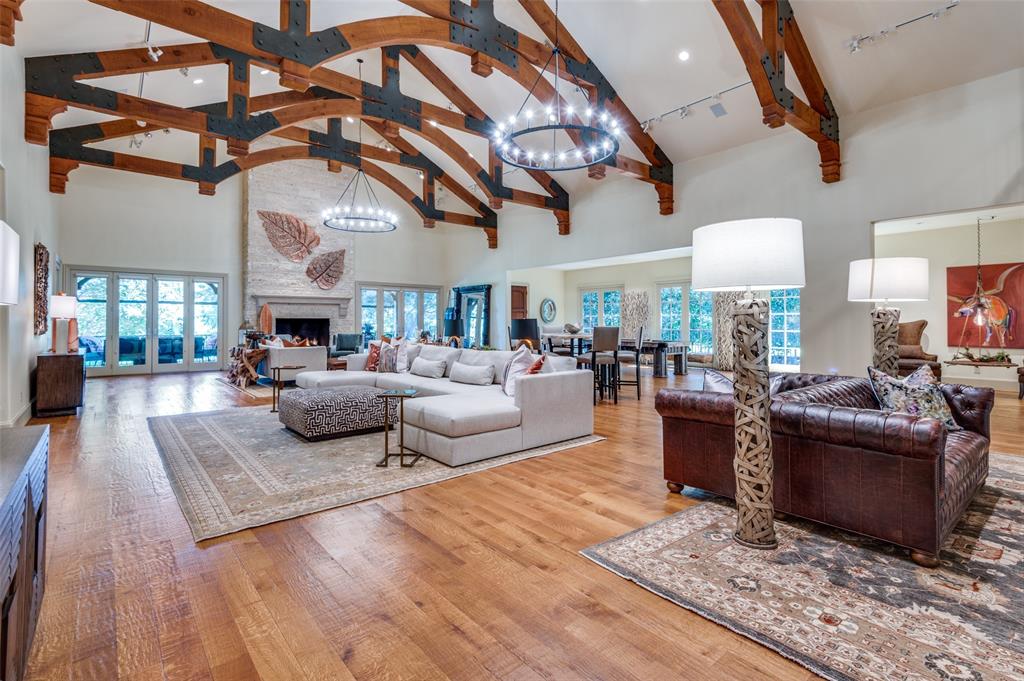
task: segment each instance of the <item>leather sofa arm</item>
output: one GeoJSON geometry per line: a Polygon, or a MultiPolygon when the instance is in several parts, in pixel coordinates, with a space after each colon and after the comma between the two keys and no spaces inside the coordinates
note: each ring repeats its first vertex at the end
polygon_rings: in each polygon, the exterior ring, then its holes
{"type": "Polygon", "coordinates": [[[664,418],[677,418],[729,426],[734,425],[734,405],[732,393],[709,392],[663,388],[657,393],[655,404],[657,412],[664,418]]]}
{"type": "Polygon", "coordinates": [[[771,425],[773,432],[844,446],[866,449],[918,459],[943,459],[946,442],[946,431],[941,422],[909,415],[846,407],[836,407],[823,404],[776,401],[771,406],[771,425]]]}
{"type": "Polygon", "coordinates": [[[995,391],[991,388],[987,388],[956,384],[940,384],[940,388],[949,405],[955,421],[961,426],[990,440],[990,418],[994,403],[995,391]]]}

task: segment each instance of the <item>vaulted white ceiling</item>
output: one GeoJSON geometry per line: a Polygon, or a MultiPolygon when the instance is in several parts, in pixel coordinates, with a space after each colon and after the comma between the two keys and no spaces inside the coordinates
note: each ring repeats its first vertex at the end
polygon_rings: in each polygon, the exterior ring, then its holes
{"type": "MultiPolygon", "coordinates": [[[[792,0],[795,14],[840,116],[1024,66],[1024,2],[997,0],[964,0],[944,17],[917,22],[853,55],[846,44],[852,36],[871,33],[943,7],[941,0],[887,0],[835,2],[792,0]]],[[[737,51],[710,0],[560,0],[560,18],[639,119],[644,120],[749,80],[737,51]],[[676,58],[681,49],[692,55],[686,63],[676,58]]],[[[80,0],[26,0],[16,36],[20,53],[27,56],[136,47],[142,42],[145,21],[80,0]]],[[[717,119],[702,103],[685,120],[672,115],[654,124],[652,135],[675,164],[775,134],[800,135],[787,126],[773,131],[764,126],[753,88],[746,85],[721,97],[728,114],[717,119]]],[[[424,51],[493,118],[516,111],[526,94],[522,87],[496,71],[486,80],[470,72],[468,56],[430,46],[424,51]]],[[[175,70],[147,74],[143,96],[185,106],[225,100],[226,66],[194,68],[186,79],[175,70]]],[[[417,12],[394,0],[314,0],[311,21],[313,30],[361,19],[417,12]]],[[[212,4],[274,27],[278,25],[279,0],[206,0],[212,4]]],[[[195,161],[195,136],[175,132],[141,152],[190,163],[195,161]]],[[[496,12],[500,20],[541,41],[544,37],[515,0],[498,0],[496,12]]],[[[402,68],[402,89],[406,94],[445,106],[448,101],[408,64],[402,68]]],[[[196,38],[154,24],[150,41],[156,45],[196,42],[196,38]]],[[[471,184],[472,180],[425,142],[410,138],[448,172],[471,184]]],[[[379,50],[360,54],[365,80],[380,81],[379,50]]],[[[107,118],[74,109],[54,120],[57,127],[107,118]]],[[[253,95],[279,90],[275,74],[253,74],[253,95]]],[[[106,78],[108,88],[136,94],[139,76],[106,78]]],[[[486,152],[485,140],[447,131],[480,159],[486,152]]],[[[581,170],[556,176],[571,191],[590,181],[581,170]]],[[[356,75],[355,55],[332,62],[331,68],[356,75]]],[[[531,179],[511,176],[508,184],[534,189],[531,179]]],[[[104,142],[106,146],[124,151],[128,140],[104,142]]],[[[639,158],[639,153],[626,142],[624,152],[639,158]]],[[[748,0],[755,20],[760,15],[756,3],[748,0]]],[[[791,75],[789,86],[799,92],[791,75]]]]}

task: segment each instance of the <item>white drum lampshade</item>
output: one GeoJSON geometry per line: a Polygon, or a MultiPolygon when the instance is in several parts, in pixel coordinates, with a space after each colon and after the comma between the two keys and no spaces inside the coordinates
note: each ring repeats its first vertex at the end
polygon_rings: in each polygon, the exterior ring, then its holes
{"type": "Polygon", "coordinates": [[[926,301],[929,296],[929,262],[927,258],[915,257],[890,257],[886,258],[863,259],[852,261],[849,266],[848,300],[852,302],[893,302],[926,301]]]}
{"type": "Polygon", "coordinates": [[[77,300],[75,296],[61,295],[54,295],[50,297],[49,311],[50,315],[53,319],[73,319],[77,317],[77,300]]]}
{"type": "Polygon", "coordinates": [[[692,285],[694,289],[709,291],[730,291],[751,289],[802,288],[805,284],[804,256],[801,220],[787,218],[758,218],[717,223],[699,228],[693,232],[692,285]]]}
{"type": "Polygon", "coordinates": [[[19,296],[20,236],[6,223],[0,220],[0,305],[17,305],[19,296]]]}

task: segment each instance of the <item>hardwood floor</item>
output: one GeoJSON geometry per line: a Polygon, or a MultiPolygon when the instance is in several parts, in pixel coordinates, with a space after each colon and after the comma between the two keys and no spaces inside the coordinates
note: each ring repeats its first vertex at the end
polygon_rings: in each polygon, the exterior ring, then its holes
{"type": "MultiPolygon", "coordinates": [[[[653,392],[660,387],[700,383],[701,373],[644,382],[645,398],[639,402],[627,391],[617,406],[600,404],[595,419],[602,443],[525,461],[374,500],[242,532],[195,546],[147,430],[146,416],[267,404],[217,381],[215,373],[90,379],[83,415],[46,420],[53,428],[49,513],[48,585],[29,668],[29,679],[215,679],[219,681],[298,679],[624,679],[682,678],[807,679],[814,676],[776,654],[664,600],[580,557],[578,550],[674,513],[693,502],[666,490],[662,477],[660,422],[653,408],[653,392]]],[[[1009,392],[1000,393],[993,420],[993,450],[1024,454],[1024,406],[1009,392]]]]}

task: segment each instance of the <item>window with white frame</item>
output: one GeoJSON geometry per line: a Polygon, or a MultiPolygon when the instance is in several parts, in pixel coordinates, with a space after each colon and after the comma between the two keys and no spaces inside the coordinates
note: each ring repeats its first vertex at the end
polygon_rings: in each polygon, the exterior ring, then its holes
{"type": "Polygon", "coordinates": [[[584,332],[588,333],[598,326],[619,326],[621,322],[621,308],[622,290],[619,286],[595,289],[583,289],[580,293],[581,326],[584,332]]]}
{"type": "Polygon", "coordinates": [[[800,289],[776,289],[769,292],[770,317],[769,336],[769,364],[774,365],[799,368],[801,359],[800,336],[800,289]]]}
{"type": "Polygon", "coordinates": [[[688,285],[687,289],[688,333],[688,344],[692,352],[704,354],[710,354],[714,352],[713,332],[713,304],[712,293],[707,291],[697,291],[688,285]]]}
{"type": "Polygon", "coordinates": [[[432,339],[437,337],[440,320],[439,300],[442,290],[438,287],[415,287],[404,285],[370,284],[359,284],[358,293],[359,328],[364,335],[364,343],[385,336],[415,338],[426,332],[432,339]]]}
{"type": "Polygon", "coordinates": [[[684,325],[686,316],[684,305],[684,286],[680,284],[673,284],[669,285],[660,285],[658,289],[659,320],[658,339],[673,341],[680,341],[683,337],[684,325]]]}

